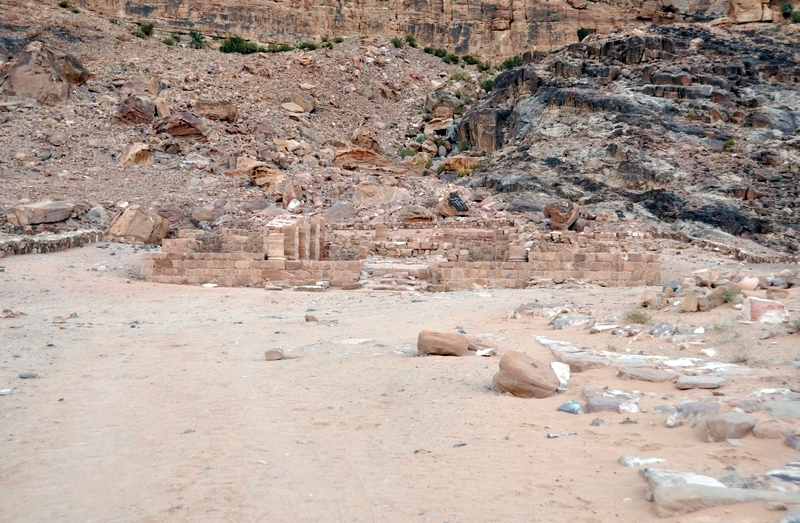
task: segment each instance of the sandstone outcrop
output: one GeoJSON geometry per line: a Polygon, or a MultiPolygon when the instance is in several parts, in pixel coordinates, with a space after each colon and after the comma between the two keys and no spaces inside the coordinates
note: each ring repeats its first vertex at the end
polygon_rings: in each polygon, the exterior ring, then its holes
{"type": "MultiPolygon", "coordinates": [[[[156,23],[164,31],[195,29],[207,34],[229,35],[233,33],[268,40],[299,40],[318,35],[356,35],[377,36],[413,34],[422,45],[436,45],[464,53],[470,52],[491,56],[510,56],[534,48],[542,50],[575,41],[578,27],[592,27],[604,33],[636,22],[635,15],[624,2],[617,0],[605,3],[560,1],[549,3],[534,0],[498,1],[475,3],[467,0],[439,3],[368,0],[348,5],[334,0],[324,0],[310,4],[300,4],[283,0],[251,0],[241,3],[181,0],[165,3],[149,3],[144,0],[132,0],[121,6],[109,0],[87,0],[80,5],[106,15],[156,23]]],[[[701,8],[698,1],[697,12],[705,13],[708,7],[701,8]]]]}

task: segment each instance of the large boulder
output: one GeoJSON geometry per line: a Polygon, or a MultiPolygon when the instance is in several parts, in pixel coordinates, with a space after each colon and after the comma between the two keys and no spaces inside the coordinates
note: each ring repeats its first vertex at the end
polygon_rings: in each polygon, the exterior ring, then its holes
{"type": "Polygon", "coordinates": [[[785,305],[781,302],[753,297],[749,297],[744,300],[741,311],[744,320],[762,323],[778,324],[788,322],[790,318],[785,305]]]}
{"type": "Polygon", "coordinates": [[[469,352],[470,340],[466,335],[458,333],[444,333],[427,330],[423,330],[418,334],[417,347],[420,355],[466,356],[469,352]]]}
{"type": "Polygon", "coordinates": [[[556,392],[560,383],[558,378],[550,365],[540,363],[525,355],[515,351],[506,351],[499,363],[499,370],[494,376],[492,380],[493,387],[498,391],[507,392],[519,397],[530,398],[542,398],[550,396],[556,392]]]}
{"type": "Polygon", "coordinates": [[[90,74],[74,56],[54,48],[48,47],[41,42],[36,41],[29,44],[11,63],[7,73],[0,87],[0,93],[21,97],[35,99],[41,103],[52,105],[69,98],[69,85],[81,85],[88,80],[90,74]]]}
{"type": "Polygon", "coordinates": [[[134,124],[149,123],[155,118],[157,111],[155,101],[145,94],[134,94],[124,99],[118,107],[115,117],[120,122],[134,124]]]}
{"type": "Polygon", "coordinates": [[[152,165],[155,160],[150,146],[149,144],[139,143],[132,143],[126,147],[120,159],[120,165],[152,165]]]}
{"type": "Polygon", "coordinates": [[[35,203],[19,205],[12,210],[20,225],[34,225],[48,223],[55,223],[67,220],[72,215],[74,208],[72,204],[61,201],[47,201],[35,203]]]}
{"type": "Polygon", "coordinates": [[[575,222],[578,217],[579,206],[575,203],[567,200],[555,200],[547,203],[544,209],[544,213],[545,217],[549,218],[552,229],[557,230],[566,230],[575,222]]]}
{"type": "Polygon", "coordinates": [[[399,210],[398,213],[400,220],[405,223],[431,222],[436,221],[436,215],[431,211],[424,207],[417,205],[408,205],[399,210]]]}
{"type": "Polygon", "coordinates": [[[131,205],[124,210],[112,223],[108,230],[104,233],[106,237],[121,237],[131,242],[138,242],[146,244],[159,244],[169,231],[169,221],[154,213],[138,205],[131,205]]]}

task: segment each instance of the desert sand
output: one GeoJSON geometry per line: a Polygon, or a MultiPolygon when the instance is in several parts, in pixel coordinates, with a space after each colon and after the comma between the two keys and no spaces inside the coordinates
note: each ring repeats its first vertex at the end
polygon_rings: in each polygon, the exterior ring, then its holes
{"type": "MultiPolygon", "coordinates": [[[[516,290],[478,290],[436,294],[331,290],[321,293],[150,284],[136,279],[141,250],[127,245],[101,244],[54,254],[10,257],[0,260],[0,308],[8,310],[0,321],[0,387],[13,390],[1,398],[0,521],[542,521],[643,521],[656,519],[638,470],[617,464],[622,455],[662,457],[665,467],[718,477],[734,473],[747,479],[797,459],[797,452],[779,440],[743,439],[741,446],[707,442],[704,425],[665,428],[666,414],[652,413],[653,406],[710,395],[709,391],[678,391],[673,384],[619,380],[612,366],[572,375],[567,392],[543,399],[522,399],[490,390],[499,357],[418,357],[415,336],[423,329],[491,335],[499,354],[512,348],[545,362],[554,361],[550,351],[533,340],[538,334],[601,350],[616,343],[621,351],[679,354],[678,348],[663,340],[614,339],[607,333],[590,335],[584,326],[554,331],[542,317],[509,318],[510,310],[531,301],[573,303],[600,312],[626,311],[642,293],[642,288],[557,287],[516,290]],[[579,400],[584,386],[642,390],[641,413],[573,415],[555,411],[564,400],[579,400]],[[264,350],[282,347],[287,359],[265,362],[264,350]],[[37,379],[19,379],[20,372],[37,372],[37,379]],[[604,426],[589,426],[596,416],[609,422],[604,426]],[[551,439],[547,434],[576,432],[551,439]]],[[[800,358],[797,337],[776,326],[776,337],[758,341],[762,326],[741,326],[730,350],[742,342],[763,356],[756,365],[760,378],[731,380],[722,392],[731,398],[798,380],[796,369],[782,362],[800,358]]],[[[778,521],[782,515],[758,503],[708,509],[665,521],[778,521]]],[[[710,325],[736,319],[736,311],[726,307],[686,316],[658,310],[658,318],[710,325]]],[[[687,270],[692,263],[666,257],[665,272],[687,270]]]]}

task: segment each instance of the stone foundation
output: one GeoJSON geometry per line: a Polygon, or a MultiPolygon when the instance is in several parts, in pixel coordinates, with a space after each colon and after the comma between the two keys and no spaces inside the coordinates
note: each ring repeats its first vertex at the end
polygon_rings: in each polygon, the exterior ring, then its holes
{"type": "Polygon", "coordinates": [[[98,230],[80,230],[57,234],[43,234],[34,236],[14,235],[0,237],[0,258],[9,255],[35,254],[42,253],[58,252],[100,241],[103,236],[103,232],[98,230]]]}
{"type": "Polygon", "coordinates": [[[223,230],[211,233],[197,230],[180,231],[179,238],[163,240],[162,252],[144,254],[142,277],[152,282],[188,284],[214,283],[225,286],[260,286],[267,285],[306,286],[325,281],[333,287],[356,288],[365,274],[377,278],[398,272],[424,284],[423,288],[433,291],[448,291],[481,287],[524,288],[537,280],[561,277],[601,283],[610,286],[658,285],[660,281],[659,255],[652,252],[636,252],[628,246],[628,238],[612,233],[577,233],[569,231],[542,232],[529,225],[521,228],[505,222],[494,228],[418,226],[391,230],[385,225],[352,227],[336,230],[327,228],[323,220],[297,217],[274,220],[261,231],[223,230]],[[370,266],[374,259],[382,259],[382,266],[370,266]]]}

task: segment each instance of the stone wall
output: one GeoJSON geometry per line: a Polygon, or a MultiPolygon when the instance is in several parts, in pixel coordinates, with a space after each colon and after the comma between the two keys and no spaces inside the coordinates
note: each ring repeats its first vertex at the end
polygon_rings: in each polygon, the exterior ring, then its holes
{"type": "Polygon", "coordinates": [[[261,42],[302,40],[319,35],[370,36],[415,35],[422,45],[440,46],[463,54],[468,52],[494,58],[507,57],[534,49],[542,51],[577,41],[577,30],[582,27],[595,28],[601,33],[640,23],[636,18],[638,9],[631,9],[628,1],[587,2],[583,0],[495,0],[486,2],[474,0],[323,0],[312,2],[299,2],[287,0],[243,0],[235,2],[203,0],[73,0],[75,5],[121,20],[155,23],[158,30],[186,32],[197,29],[207,35],[224,36],[238,34],[261,42]]]}
{"type": "Polygon", "coordinates": [[[16,235],[11,235],[0,237],[0,258],[9,255],[48,253],[62,251],[100,241],[103,236],[103,232],[98,230],[79,230],[64,233],[52,234],[43,234],[34,236],[16,235]]]}
{"type": "Polygon", "coordinates": [[[589,280],[610,286],[656,285],[660,283],[660,266],[658,253],[636,251],[628,245],[628,238],[612,233],[579,233],[568,231],[542,232],[527,226],[519,228],[509,226],[493,229],[423,227],[390,231],[386,225],[344,230],[325,230],[324,222],[295,217],[284,221],[271,223],[263,231],[244,231],[224,229],[219,232],[181,231],[177,239],[164,240],[161,253],[144,254],[142,277],[152,282],[188,284],[214,283],[226,286],[305,286],[325,282],[335,287],[355,289],[364,274],[376,279],[399,271],[425,283],[430,291],[448,291],[472,288],[476,286],[523,288],[539,279],[559,277],[589,280]],[[345,238],[348,246],[358,245],[358,252],[335,243],[345,238]],[[369,260],[379,259],[384,266],[376,265],[369,260]]]}

